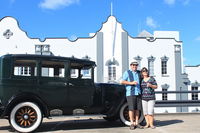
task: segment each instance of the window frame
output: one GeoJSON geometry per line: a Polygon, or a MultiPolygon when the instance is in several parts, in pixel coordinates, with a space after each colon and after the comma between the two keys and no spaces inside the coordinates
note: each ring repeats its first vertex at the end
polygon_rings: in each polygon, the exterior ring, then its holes
{"type": "Polygon", "coordinates": [[[166,94],[167,90],[166,88],[162,88],[162,93],[163,91],[162,95],[162,99],[163,101],[167,101],[168,100],[168,96],[167,92],[166,94]]]}
{"type": "Polygon", "coordinates": [[[78,80],[93,80],[94,78],[94,68],[91,66],[89,66],[89,67],[84,64],[77,62],[71,61],[69,64],[70,68],[69,66],[69,79],[78,80]],[[85,77],[84,74],[82,74],[82,71],[86,71],[84,70],[89,70],[89,75],[88,73],[85,77]],[[73,63],[77,65],[78,66],[74,66],[72,65],[73,63]],[[75,74],[71,72],[74,72],[75,70],[75,74]],[[80,67],[79,65],[80,63],[80,67]]]}
{"type": "Polygon", "coordinates": [[[154,70],[154,62],[156,58],[152,56],[151,56],[147,58],[148,60],[148,65],[149,75],[155,77],[154,70]]]}
{"type": "MultiPolygon", "coordinates": [[[[32,77],[37,77],[38,75],[38,71],[37,73],[38,67],[38,60],[34,59],[28,59],[24,58],[26,59],[17,58],[15,59],[13,59],[11,69],[12,69],[11,72],[12,77],[29,77],[27,78],[32,77]],[[35,70],[31,71],[30,69],[30,71],[35,73],[32,74],[31,72],[30,75],[15,75],[15,67],[18,67],[18,70],[20,68],[24,69],[22,68],[28,67],[32,69],[32,68],[35,70]],[[22,65],[15,65],[16,61],[21,61],[19,60],[24,61],[32,61],[30,64],[26,63],[25,63],[22,65]],[[35,63],[35,65],[31,65],[34,63],[35,63]],[[36,71],[35,69],[36,67],[36,71]]],[[[18,72],[18,73],[22,73],[20,72],[22,71],[18,72]]]]}
{"type": "Polygon", "coordinates": [[[165,56],[161,57],[161,74],[163,77],[168,76],[168,70],[167,72],[168,68],[168,64],[167,66],[169,58],[168,57],[164,55],[165,56]]]}
{"type": "MultiPolygon", "coordinates": [[[[191,93],[191,100],[198,100],[199,99],[198,94],[199,93],[194,92],[196,93],[191,93]]],[[[191,86],[191,91],[198,91],[198,86],[191,86]]]]}
{"type": "MultiPolygon", "coordinates": [[[[55,60],[51,59],[53,60],[49,59],[51,60],[46,59],[48,60],[42,59],[41,58],[39,65],[40,63],[39,68],[40,71],[39,72],[39,77],[46,78],[52,78],[63,79],[67,77],[66,73],[67,69],[67,65],[68,61],[59,60],[55,60]],[[42,76],[42,71],[43,65],[42,67],[42,62],[46,62],[44,61],[52,62],[56,62],[63,63],[64,67],[63,66],[64,70],[64,76],[63,77],[57,76],[56,77],[54,73],[54,76],[42,76]]],[[[47,67],[50,68],[54,68],[52,67],[47,67]]]]}

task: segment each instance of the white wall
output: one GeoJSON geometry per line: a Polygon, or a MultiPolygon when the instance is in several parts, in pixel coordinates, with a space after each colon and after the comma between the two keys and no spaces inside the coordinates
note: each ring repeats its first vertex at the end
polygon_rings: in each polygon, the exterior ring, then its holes
{"type": "Polygon", "coordinates": [[[113,40],[114,42],[115,47],[114,52],[114,58],[118,61],[119,65],[117,68],[116,74],[116,78],[117,80],[121,78],[122,64],[121,65],[122,59],[122,53],[121,49],[122,42],[121,33],[125,31],[122,29],[122,25],[118,22],[114,16],[110,16],[107,21],[107,22],[103,24],[102,29],[98,32],[103,32],[103,36],[104,40],[103,39],[104,47],[103,45],[104,51],[104,70],[104,82],[107,82],[108,78],[108,67],[106,66],[105,65],[108,60],[112,58],[113,44],[113,40]],[[114,39],[115,33],[115,29],[116,31],[116,36],[114,39]],[[114,40],[115,38],[115,42],[114,40]]]}
{"type": "Polygon", "coordinates": [[[200,65],[196,66],[185,66],[185,70],[188,75],[189,80],[190,78],[191,83],[194,83],[196,81],[200,83],[200,77],[199,79],[200,71],[200,65]]]}
{"type": "MultiPolygon", "coordinates": [[[[191,83],[188,87],[188,90],[191,90],[192,88],[192,84],[196,82],[198,85],[199,83],[198,90],[200,90],[200,77],[199,79],[200,71],[200,65],[196,65],[198,66],[185,66],[185,71],[188,75],[188,77],[191,83]]],[[[196,112],[196,110],[199,110],[198,112],[200,112],[200,108],[200,107],[189,107],[189,112],[196,112]]],[[[190,92],[188,95],[188,99],[191,100],[192,100],[192,95],[190,92]]],[[[198,100],[200,100],[200,93],[198,93],[198,100]]]]}
{"type": "Polygon", "coordinates": [[[24,53],[34,54],[35,52],[35,48],[34,44],[40,44],[40,43],[39,39],[30,39],[26,34],[26,33],[19,28],[17,22],[14,18],[10,17],[6,17],[0,21],[0,34],[1,32],[0,39],[0,55],[8,54],[26,54],[24,53]],[[13,34],[10,38],[11,39],[7,39],[2,35],[8,28],[13,34]]]}
{"type": "MultiPolygon", "coordinates": [[[[96,34],[89,34],[93,37],[81,38],[74,41],[71,41],[66,38],[46,38],[42,43],[39,39],[29,38],[26,33],[20,29],[16,20],[10,17],[6,17],[0,21],[0,33],[4,33],[9,28],[13,34],[10,39],[6,39],[4,36],[0,35],[0,56],[8,53],[12,54],[21,53],[35,54],[35,44],[39,44],[41,45],[46,44],[50,44],[50,50],[54,55],[58,56],[62,56],[71,57],[72,55],[78,58],[86,57],[86,55],[90,57],[92,61],[97,61],[97,39],[96,34]]],[[[147,58],[151,56],[155,57],[154,66],[154,70],[155,78],[158,83],[158,91],[162,91],[161,85],[166,84],[170,85],[168,91],[174,91],[176,88],[175,65],[175,57],[174,46],[179,44],[182,48],[182,43],[179,39],[179,32],[175,31],[155,31],[153,40],[148,41],[146,38],[132,37],[128,36],[128,57],[127,61],[130,63],[132,59],[138,55],[142,57],[141,63],[141,67],[148,67],[148,62],[147,58]],[[161,73],[161,57],[166,56],[170,59],[168,59],[167,75],[163,76],[161,73]]],[[[113,40],[114,39],[115,23],[117,26],[116,31],[116,35],[114,55],[119,64],[116,75],[118,80],[122,75],[122,32],[127,32],[122,28],[122,24],[118,22],[114,16],[110,16],[99,31],[103,33],[103,52],[104,68],[102,68],[104,72],[104,77],[101,79],[105,79],[105,83],[108,78],[108,67],[105,65],[108,60],[112,58],[113,40]]],[[[199,78],[196,76],[200,74],[199,72],[199,67],[191,70],[188,68],[189,79],[193,81],[199,78]]],[[[157,112],[165,112],[166,109],[170,112],[176,111],[176,108],[155,108],[157,112]]],[[[168,94],[168,100],[176,100],[176,95],[174,94],[168,94]]],[[[161,100],[163,95],[159,94],[155,96],[157,100],[161,100]]],[[[97,77],[96,68],[95,70],[95,82],[97,77]]]]}
{"type": "MultiPolygon", "coordinates": [[[[151,56],[155,57],[154,66],[154,72],[155,78],[158,84],[158,91],[162,91],[161,85],[166,84],[167,84],[170,86],[168,90],[170,91],[175,90],[175,69],[174,50],[174,43],[175,43],[174,39],[156,39],[155,41],[151,42],[145,39],[141,39],[129,38],[129,62],[135,57],[139,55],[140,56],[142,57],[141,64],[141,68],[144,67],[148,68],[148,60],[147,58],[151,56]],[[166,56],[169,58],[167,64],[167,75],[163,76],[162,77],[161,70],[161,57],[164,57],[162,56],[166,56]]],[[[175,94],[168,94],[169,96],[169,100],[174,100],[176,99],[175,94]]],[[[161,100],[163,95],[159,94],[156,96],[157,100],[161,100]]]]}

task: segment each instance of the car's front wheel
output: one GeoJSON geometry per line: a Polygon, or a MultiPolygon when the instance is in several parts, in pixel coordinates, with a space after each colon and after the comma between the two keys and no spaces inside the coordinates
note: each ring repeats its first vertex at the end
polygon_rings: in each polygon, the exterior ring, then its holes
{"type": "Polygon", "coordinates": [[[21,132],[31,132],[37,129],[41,123],[42,121],[42,113],[38,105],[32,102],[23,102],[18,104],[17,104],[12,110],[10,114],[9,121],[11,125],[16,131],[21,132]]]}
{"type": "MultiPolygon", "coordinates": [[[[124,124],[128,126],[130,126],[131,125],[129,115],[128,111],[129,112],[128,108],[128,104],[126,103],[124,103],[120,109],[119,115],[120,117],[120,121],[124,124]]],[[[144,117],[142,111],[140,111],[140,113],[138,123],[140,123],[144,121],[144,117]]]]}

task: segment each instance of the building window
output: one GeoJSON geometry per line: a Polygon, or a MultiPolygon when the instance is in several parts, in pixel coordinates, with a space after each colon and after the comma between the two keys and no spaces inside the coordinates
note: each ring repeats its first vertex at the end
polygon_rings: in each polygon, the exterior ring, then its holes
{"type": "Polygon", "coordinates": [[[168,100],[168,96],[167,93],[164,92],[168,92],[166,91],[168,90],[163,88],[162,91],[163,91],[162,96],[162,100],[168,100]]]}
{"type": "Polygon", "coordinates": [[[52,55],[51,51],[50,50],[50,45],[46,44],[42,44],[44,45],[35,45],[35,54],[42,55],[52,55]]]}
{"type": "Polygon", "coordinates": [[[154,65],[155,57],[151,56],[149,57],[148,58],[148,66],[149,74],[150,76],[154,76],[154,65]]]}
{"type": "Polygon", "coordinates": [[[162,89],[162,93],[163,91],[162,96],[162,100],[168,100],[168,96],[167,91],[169,87],[169,85],[167,84],[163,84],[165,85],[161,85],[162,89]]]}
{"type": "Polygon", "coordinates": [[[141,68],[141,63],[142,57],[140,57],[139,55],[133,58],[138,62],[138,70],[142,69],[141,68]]]}
{"type": "MultiPolygon", "coordinates": [[[[198,100],[198,93],[193,93],[191,94],[192,96],[192,100],[198,100]]],[[[198,91],[198,87],[196,86],[192,86],[191,90],[194,91],[198,91]]]]}
{"type": "Polygon", "coordinates": [[[166,75],[167,73],[167,62],[169,58],[165,56],[161,58],[161,71],[162,75],[166,75]]]}
{"type": "Polygon", "coordinates": [[[27,76],[31,76],[31,67],[26,66],[24,67],[15,67],[14,75],[27,76]]]}
{"type": "Polygon", "coordinates": [[[111,58],[113,59],[109,59],[106,63],[107,68],[108,66],[108,82],[115,82],[117,73],[117,66],[119,66],[119,64],[117,60],[114,59],[116,58],[111,58]]]}
{"type": "Polygon", "coordinates": [[[113,81],[116,80],[116,66],[114,65],[109,65],[108,68],[108,73],[109,81],[113,81]]]}

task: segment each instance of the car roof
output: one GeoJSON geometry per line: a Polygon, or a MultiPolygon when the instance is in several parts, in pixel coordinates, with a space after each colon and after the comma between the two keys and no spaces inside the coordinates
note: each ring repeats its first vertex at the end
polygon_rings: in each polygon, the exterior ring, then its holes
{"type": "Polygon", "coordinates": [[[70,61],[74,63],[80,63],[85,65],[96,66],[95,62],[93,61],[91,61],[87,59],[82,59],[71,57],[56,56],[52,55],[45,55],[29,54],[6,54],[8,55],[3,55],[2,58],[11,58],[24,59],[28,59],[45,60],[60,61],[70,61]]]}

